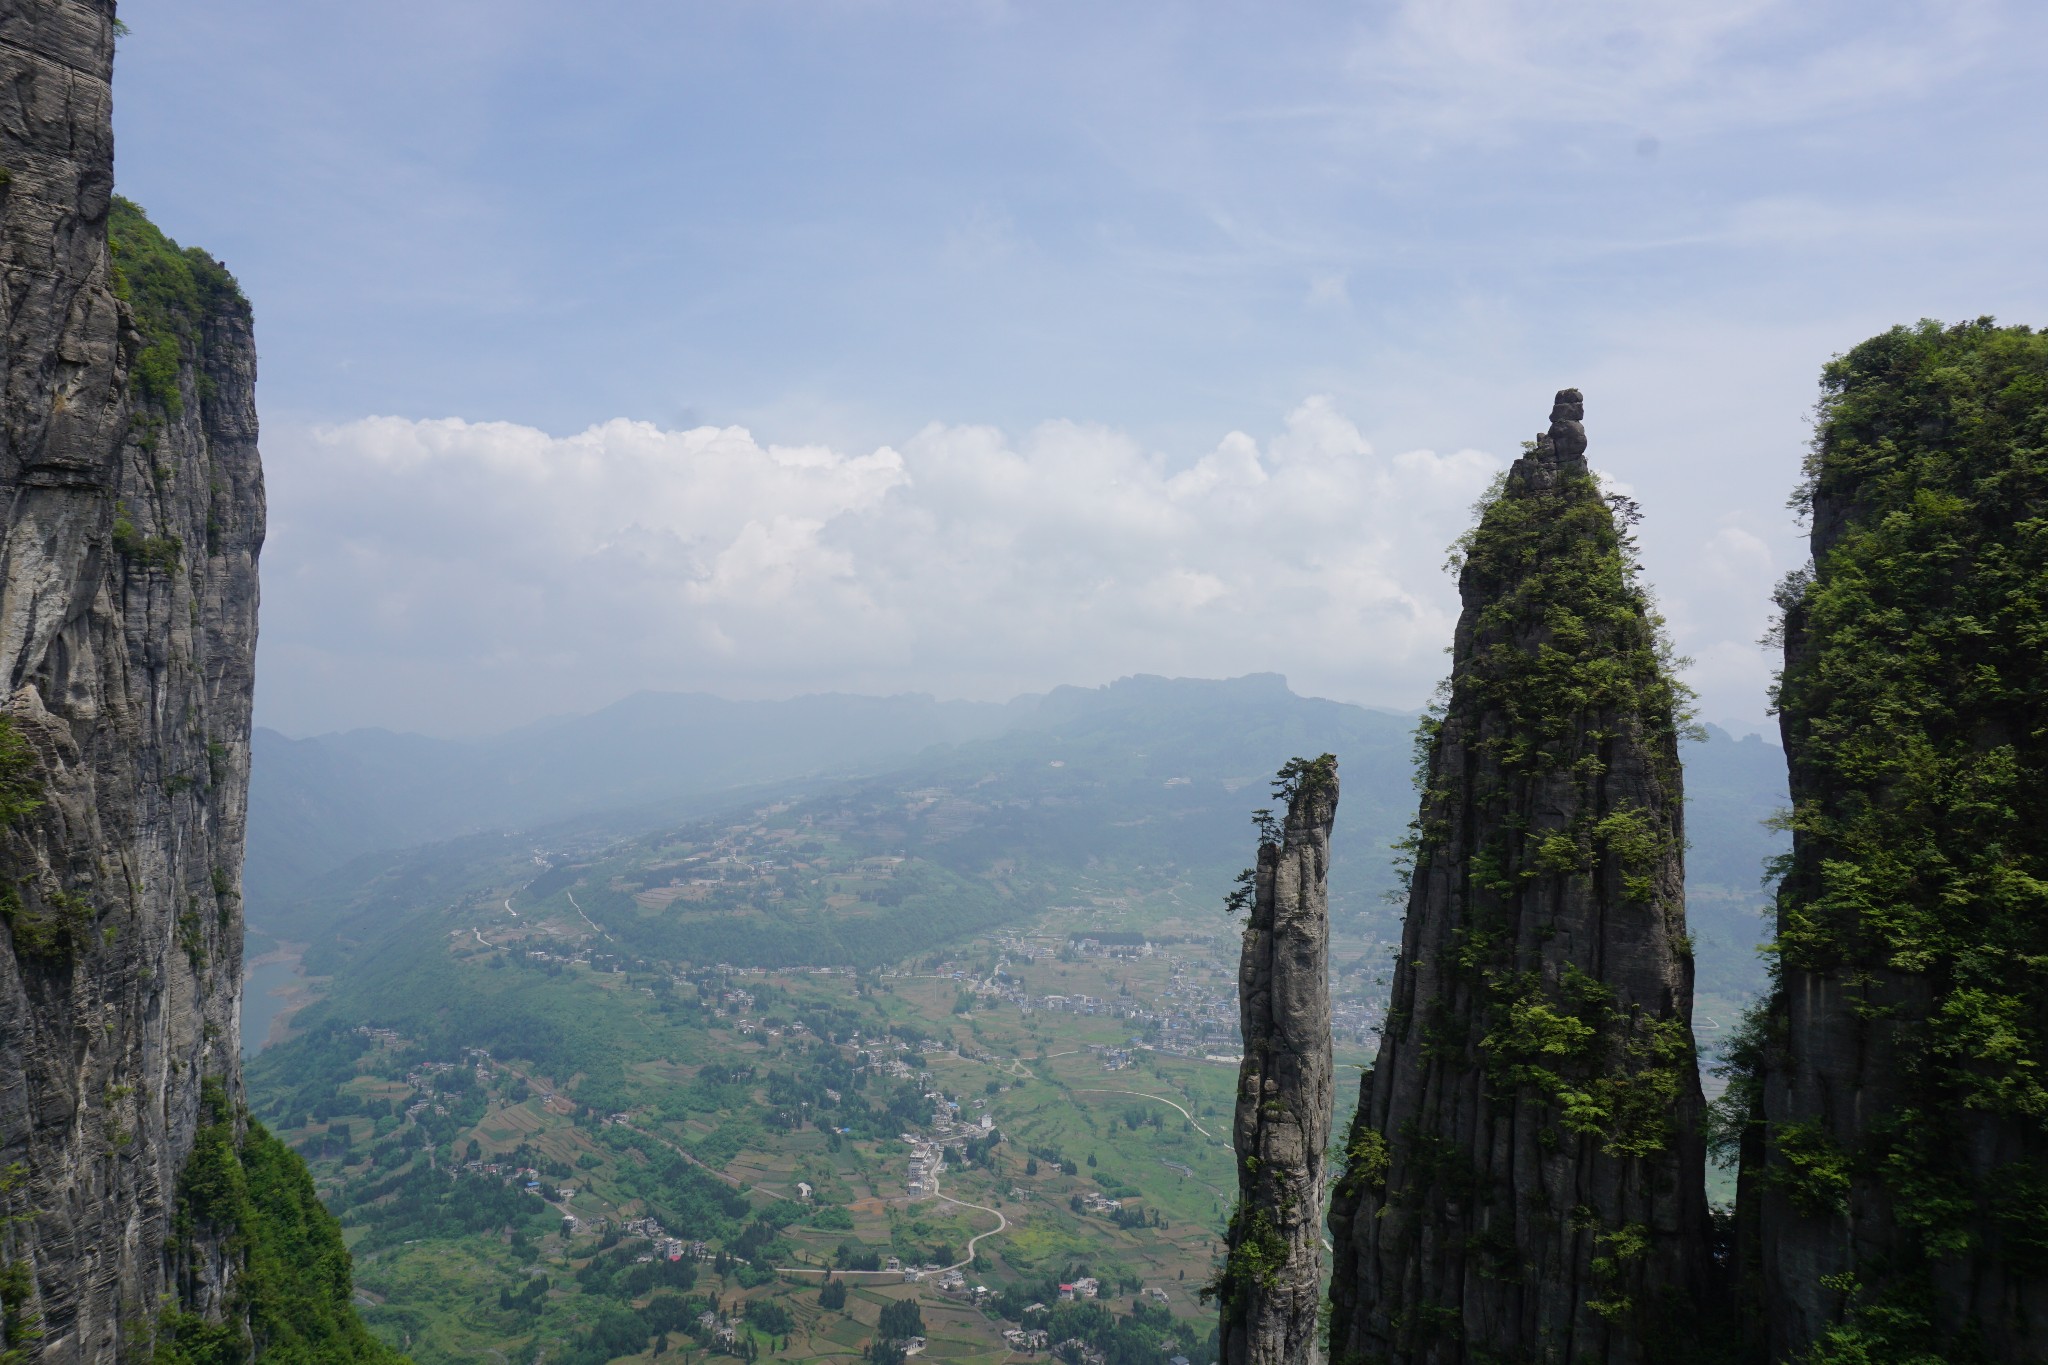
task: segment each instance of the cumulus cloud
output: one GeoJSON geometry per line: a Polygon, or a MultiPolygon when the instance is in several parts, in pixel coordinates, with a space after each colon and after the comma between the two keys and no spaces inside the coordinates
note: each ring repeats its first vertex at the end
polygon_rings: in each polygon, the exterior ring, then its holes
{"type": "Polygon", "coordinates": [[[1482,451],[1378,453],[1329,399],[1303,402],[1266,441],[1232,431],[1194,460],[1173,461],[1114,428],[1050,421],[1015,439],[991,427],[930,425],[899,445],[862,453],[764,443],[740,427],[672,431],[619,419],[564,438],[513,424],[373,418],[272,439],[273,534],[266,554],[265,721],[299,731],[375,722],[456,733],[596,706],[641,687],[771,696],[830,689],[989,697],[1142,671],[1211,676],[1278,669],[1306,690],[1359,699],[1417,703],[1434,683],[1457,604],[1441,553],[1501,463],[1482,451]]]}

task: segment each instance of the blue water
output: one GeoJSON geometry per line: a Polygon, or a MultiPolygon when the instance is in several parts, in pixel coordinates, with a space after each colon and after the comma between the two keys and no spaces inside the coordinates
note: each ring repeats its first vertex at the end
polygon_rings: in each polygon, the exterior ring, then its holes
{"type": "Polygon", "coordinates": [[[273,991],[291,984],[297,976],[298,964],[295,959],[269,962],[253,969],[245,978],[241,1021],[242,1027],[241,1046],[245,1059],[261,1051],[268,1036],[272,1021],[285,1007],[285,999],[273,991]]]}

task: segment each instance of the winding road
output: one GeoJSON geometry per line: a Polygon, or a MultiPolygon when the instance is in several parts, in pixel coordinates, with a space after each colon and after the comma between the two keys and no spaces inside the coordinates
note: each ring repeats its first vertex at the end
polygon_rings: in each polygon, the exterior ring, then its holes
{"type": "MultiPolygon", "coordinates": [[[[966,1244],[966,1254],[963,1259],[932,1273],[943,1273],[968,1267],[973,1261],[978,1243],[984,1239],[1006,1231],[1009,1225],[1006,1216],[996,1209],[960,1201],[944,1195],[934,1195],[936,1199],[960,1207],[988,1213],[997,1218],[997,1226],[971,1236],[966,1244]]],[[[838,1270],[832,1267],[810,1266],[775,1266],[775,1271],[785,1273],[819,1273],[828,1275],[883,1275],[900,1277],[904,1272],[900,1270],[838,1270]]]]}
{"type": "Polygon", "coordinates": [[[600,936],[609,940],[611,936],[599,926],[590,919],[573,895],[573,891],[568,891],[567,898],[583,921],[592,931],[600,936]]]}
{"type": "Polygon", "coordinates": [[[1175,1101],[1159,1095],[1120,1089],[1076,1088],[1072,1093],[1120,1094],[1155,1100],[1164,1103],[1182,1113],[1194,1128],[1213,1141],[1221,1141],[1200,1124],[1187,1109],[1175,1101]]]}
{"type": "Polygon", "coordinates": [[[999,1220],[996,1227],[970,1237],[966,1245],[966,1258],[944,1269],[948,1270],[958,1269],[970,1264],[974,1258],[976,1245],[983,1239],[1007,1230],[1008,1224],[1006,1217],[998,1210],[953,1199],[949,1196],[937,1195],[936,1198],[959,1207],[974,1209],[992,1214],[999,1220]]]}

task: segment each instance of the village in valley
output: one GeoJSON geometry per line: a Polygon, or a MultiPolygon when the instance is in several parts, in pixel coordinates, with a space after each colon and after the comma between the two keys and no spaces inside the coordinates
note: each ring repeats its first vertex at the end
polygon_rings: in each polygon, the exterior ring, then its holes
{"type": "MultiPolygon", "coordinates": [[[[905,1356],[969,1360],[1055,1356],[1083,1365],[1206,1365],[1216,1310],[1202,1301],[1235,1184],[1227,1140],[1238,1056],[1236,932],[1216,909],[1179,910],[1178,889],[1124,885],[889,964],[756,966],[655,957],[620,918],[632,910],[669,916],[688,905],[815,880],[827,895],[885,899],[903,863],[834,857],[815,838],[767,840],[759,826],[673,859],[660,878],[614,873],[608,900],[554,873],[562,854],[531,854],[523,881],[449,907],[431,970],[444,993],[477,1001],[469,1016],[441,1010],[432,1023],[368,1016],[317,1049],[324,1075],[288,1089],[255,1068],[259,1107],[309,1161],[354,1250],[365,1317],[427,1362],[576,1349],[619,1304],[665,1324],[669,1350],[810,1359],[905,1356]],[[495,1036],[484,1025],[511,1001],[546,1001],[561,1023],[521,1035],[560,1037],[545,1049],[495,1036]],[[466,1288],[509,1278],[521,1288],[477,1300],[466,1288]]],[[[1364,1060],[1374,982],[1340,979],[1339,1058],[1364,1060]]]]}

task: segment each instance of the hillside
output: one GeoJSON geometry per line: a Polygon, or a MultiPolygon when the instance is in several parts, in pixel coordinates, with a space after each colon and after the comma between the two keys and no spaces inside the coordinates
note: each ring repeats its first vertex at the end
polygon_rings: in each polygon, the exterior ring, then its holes
{"type": "MultiPolygon", "coordinates": [[[[362,854],[308,883],[300,893],[251,906],[255,929],[311,946],[309,970],[337,970],[344,947],[366,948],[418,914],[544,877],[530,897],[580,895],[583,906],[640,949],[702,961],[879,965],[956,934],[978,933],[1062,902],[1120,900],[1138,916],[1213,910],[1249,848],[1248,811],[1265,803],[1264,775],[1291,753],[1338,753],[1348,792],[1331,877],[1331,908],[1340,932],[1366,946],[1395,938],[1393,851],[1413,804],[1411,718],[1293,694],[1277,676],[1216,681],[1135,677],[1098,689],[1064,688],[1010,705],[1001,734],[931,747],[875,777],[789,781],[485,832],[402,850],[362,854]],[[671,881],[699,882],[684,861],[697,854],[723,860],[714,886],[662,898],[671,881]],[[832,848],[800,877],[785,864],[806,859],[792,850],[826,833],[832,848]],[[850,871],[874,858],[902,859],[886,880],[850,871]],[[810,886],[811,878],[845,883],[842,892],[810,886]]],[[[1684,745],[1691,841],[1689,881],[1706,1041],[1760,985],[1761,869],[1779,843],[1761,822],[1783,802],[1783,761],[1776,748],[1709,728],[1707,741],[1684,745]]],[[[319,799],[364,810],[362,795],[330,786],[319,799]]],[[[746,772],[730,738],[716,775],[746,772]]],[[[1354,951],[1350,969],[1379,971],[1354,951]]]]}
{"type": "Polygon", "coordinates": [[[486,739],[464,742],[370,729],[296,740],[263,728],[254,734],[248,892],[258,917],[352,858],[481,831],[540,824],[587,812],[624,809],[809,776],[836,776],[898,763],[928,747],[997,733],[1012,708],[918,697],[811,696],[777,702],[734,701],[694,694],[641,693],[589,714],[551,719],[486,739]]]}

